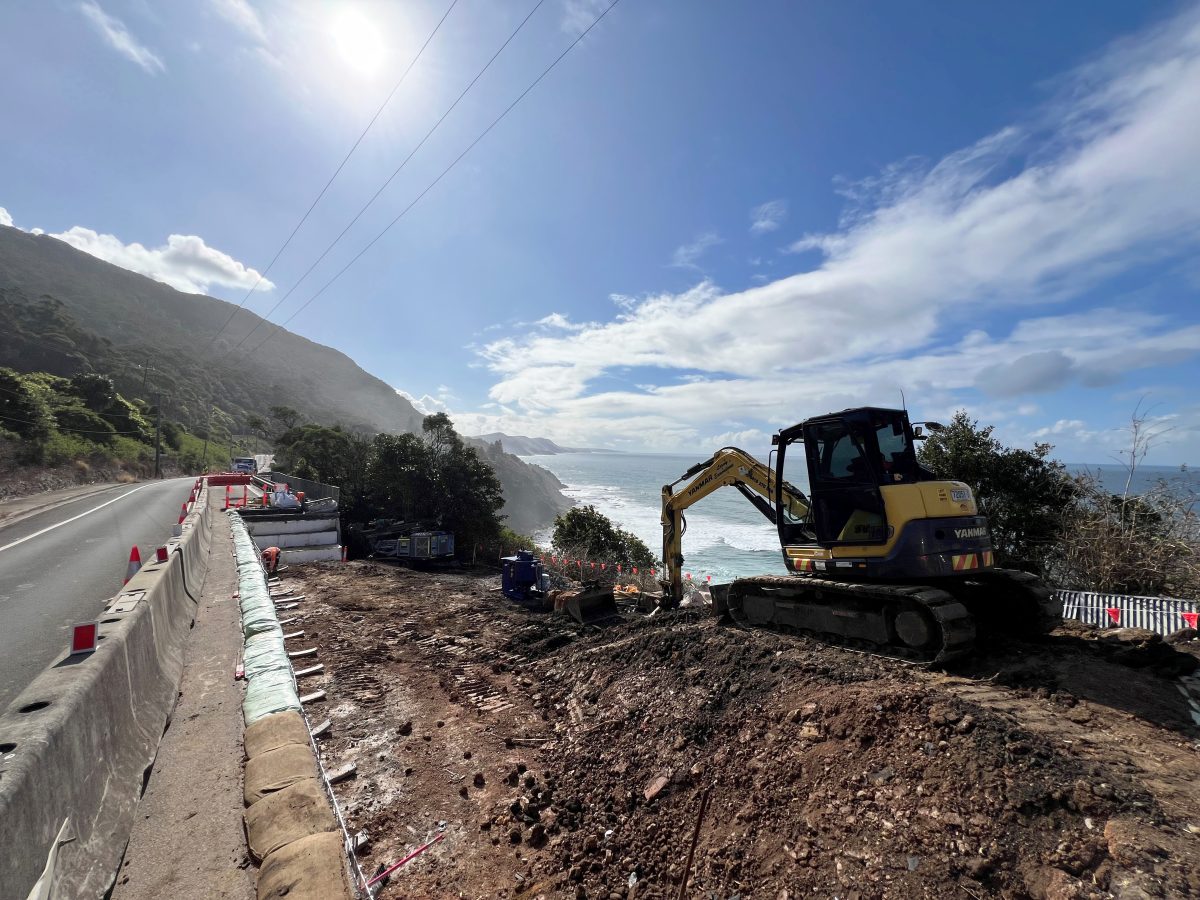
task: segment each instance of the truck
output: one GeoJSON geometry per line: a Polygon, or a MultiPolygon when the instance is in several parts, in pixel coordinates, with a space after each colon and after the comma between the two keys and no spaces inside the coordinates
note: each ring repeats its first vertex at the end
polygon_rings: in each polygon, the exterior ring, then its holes
{"type": "Polygon", "coordinates": [[[258,470],[256,462],[253,457],[243,457],[241,458],[233,458],[231,461],[231,471],[242,474],[256,475],[258,470]]]}

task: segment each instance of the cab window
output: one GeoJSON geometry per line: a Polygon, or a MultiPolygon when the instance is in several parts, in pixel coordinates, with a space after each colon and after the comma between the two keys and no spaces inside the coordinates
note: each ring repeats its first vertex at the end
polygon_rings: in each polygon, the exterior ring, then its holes
{"type": "Polygon", "coordinates": [[[844,423],[836,422],[818,425],[815,434],[817,470],[815,474],[818,479],[857,482],[872,481],[870,468],[861,440],[847,428],[844,423]]]}
{"type": "Polygon", "coordinates": [[[873,428],[879,454],[879,463],[884,483],[904,483],[920,480],[914,452],[909,436],[902,420],[898,418],[873,422],[873,428]]]}

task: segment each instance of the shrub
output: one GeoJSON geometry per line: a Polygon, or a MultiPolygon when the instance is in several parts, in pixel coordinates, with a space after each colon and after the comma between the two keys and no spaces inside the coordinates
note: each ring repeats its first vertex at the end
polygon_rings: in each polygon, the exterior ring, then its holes
{"type": "Polygon", "coordinates": [[[86,459],[99,450],[98,445],[80,436],[61,432],[55,432],[38,446],[38,457],[35,461],[51,466],[60,466],[74,461],[78,459],[86,459]]]}
{"type": "Polygon", "coordinates": [[[60,430],[78,435],[96,443],[111,444],[115,436],[113,427],[101,416],[82,406],[71,406],[56,410],[54,416],[57,426],[60,430]]]}
{"type": "Polygon", "coordinates": [[[575,558],[587,559],[625,566],[652,567],[657,560],[646,544],[633,534],[618,527],[592,506],[574,507],[556,517],[552,538],[552,544],[555,550],[575,558]]]}

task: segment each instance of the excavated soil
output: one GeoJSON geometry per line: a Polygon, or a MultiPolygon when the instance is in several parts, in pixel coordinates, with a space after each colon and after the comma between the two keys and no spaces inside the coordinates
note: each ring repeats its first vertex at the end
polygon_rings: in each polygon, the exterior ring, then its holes
{"type": "Polygon", "coordinates": [[[290,643],[317,647],[325,672],[301,680],[304,690],[325,689],[328,698],[307,707],[311,719],[333,722],[321,745],[327,770],[353,761],[358,774],[335,787],[352,831],[365,830],[370,843],[359,855],[368,876],[441,834],[442,840],[393,875],[380,897],[828,898],[1157,898],[1200,896],[1200,742],[1179,677],[1196,667],[1196,641],[1172,646],[1144,634],[1101,632],[1070,624],[1040,642],[994,642],[951,671],[931,671],[765,631],[736,629],[692,611],[587,630],[552,614],[527,611],[501,598],[494,572],[416,572],[373,563],[312,565],[283,575],[305,600],[287,613],[306,634],[290,643]]]}

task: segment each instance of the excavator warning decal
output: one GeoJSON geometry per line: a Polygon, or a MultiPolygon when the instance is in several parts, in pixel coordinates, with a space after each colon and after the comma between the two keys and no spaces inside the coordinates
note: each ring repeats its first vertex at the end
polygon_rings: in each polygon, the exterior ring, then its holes
{"type": "Polygon", "coordinates": [[[953,570],[957,572],[960,571],[965,571],[978,568],[977,558],[977,554],[952,555],[953,570]]]}
{"type": "Polygon", "coordinates": [[[992,550],[982,551],[982,565],[985,567],[992,567],[994,564],[994,554],[992,550]]]}

